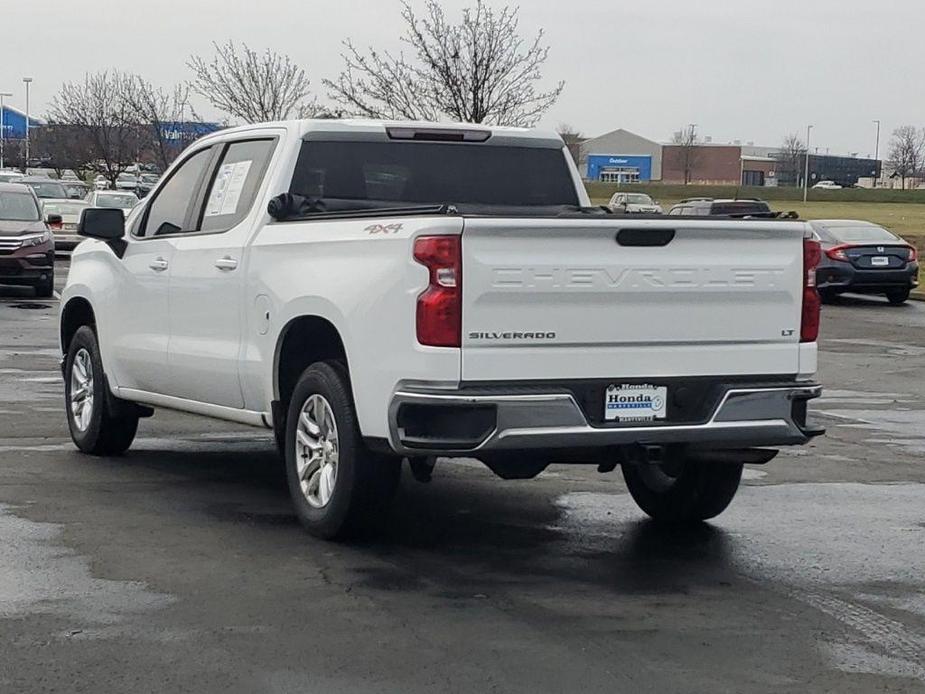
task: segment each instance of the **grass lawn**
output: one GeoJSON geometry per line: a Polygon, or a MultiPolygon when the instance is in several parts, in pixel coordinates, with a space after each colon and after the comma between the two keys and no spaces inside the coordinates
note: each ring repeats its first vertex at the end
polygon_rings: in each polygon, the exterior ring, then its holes
{"type": "MultiPolygon", "coordinates": [[[[920,257],[925,256],[925,203],[890,203],[810,201],[804,204],[800,201],[770,201],[772,209],[787,211],[793,210],[799,213],[801,219],[854,219],[868,221],[882,226],[902,236],[919,249],[920,257]]],[[[659,197],[659,201],[665,210],[679,201],[664,197],[659,197]]],[[[592,198],[593,204],[606,205],[610,198],[592,198]]],[[[925,286],[925,263],[920,270],[920,284],[925,286]]]]}
{"type": "MultiPolygon", "coordinates": [[[[791,201],[771,201],[771,209],[787,211],[796,210],[802,219],[855,219],[869,221],[883,226],[907,238],[918,245],[921,250],[925,249],[925,203],[888,203],[811,201],[806,203],[791,201]]],[[[659,198],[665,211],[678,200],[659,198]]],[[[594,198],[593,204],[606,204],[608,199],[594,198]]]]}

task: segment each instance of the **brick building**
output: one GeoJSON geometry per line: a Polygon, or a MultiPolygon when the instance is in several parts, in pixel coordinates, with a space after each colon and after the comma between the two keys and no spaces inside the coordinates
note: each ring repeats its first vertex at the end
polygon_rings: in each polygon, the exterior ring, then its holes
{"type": "Polygon", "coordinates": [[[678,183],[763,186],[776,185],[778,161],[755,148],[750,148],[739,145],[709,144],[701,144],[691,147],[669,144],[663,146],[662,167],[662,181],[666,183],[678,183]]]}

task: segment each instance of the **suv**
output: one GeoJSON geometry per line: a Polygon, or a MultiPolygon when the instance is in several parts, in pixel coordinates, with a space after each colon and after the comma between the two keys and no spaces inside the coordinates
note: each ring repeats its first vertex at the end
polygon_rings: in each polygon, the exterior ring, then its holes
{"type": "Polygon", "coordinates": [[[768,220],[617,218],[591,205],[570,155],[557,134],[516,128],[370,121],[307,120],[238,127],[204,137],[185,151],[126,219],[119,209],[85,209],[79,233],[92,238],[75,248],[61,303],[60,328],[68,426],[78,449],[91,454],[119,454],[131,445],[140,419],[163,407],[274,430],[297,516],[310,531],[322,537],[338,537],[374,521],[394,492],[405,457],[417,479],[428,480],[436,458],[476,458],[505,480],[535,477],[551,463],[594,464],[604,473],[620,466],[632,496],[645,512],[666,523],[698,522],[723,512],[738,489],[743,463],[768,462],[780,446],[804,444],[822,431],[807,421],[807,401],[822,392],[815,380],[819,300],[811,280],[821,250],[804,222],[768,220]]]}
{"type": "Polygon", "coordinates": [[[691,198],[682,201],[670,208],[668,215],[675,216],[722,216],[736,218],[750,217],[757,218],[773,218],[781,215],[779,213],[773,212],[767,202],[757,199],[747,199],[743,198],[729,199],[691,198]]]}
{"type": "MultiPolygon", "coordinates": [[[[16,184],[0,183],[0,284],[27,286],[35,287],[37,296],[44,298],[52,297],[54,289],[54,238],[42,218],[41,206],[35,194],[30,188],[16,184]]],[[[52,219],[60,222],[60,217],[52,219]]]]}
{"type": "Polygon", "coordinates": [[[647,194],[643,193],[622,193],[618,192],[613,195],[608,204],[608,208],[613,212],[623,212],[633,214],[662,214],[663,211],[660,205],[647,194]]]}

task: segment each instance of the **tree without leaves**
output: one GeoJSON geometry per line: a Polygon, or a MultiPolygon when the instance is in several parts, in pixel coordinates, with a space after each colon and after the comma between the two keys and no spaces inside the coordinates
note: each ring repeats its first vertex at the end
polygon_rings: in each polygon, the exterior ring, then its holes
{"type": "Polygon", "coordinates": [[[585,139],[582,133],[568,123],[560,122],[556,128],[557,132],[562,139],[576,164],[579,165],[580,155],[580,148],[585,139]]]}
{"type": "Polygon", "coordinates": [[[683,172],[685,186],[692,181],[693,172],[699,162],[700,154],[698,149],[699,141],[696,132],[695,126],[691,125],[675,133],[671,142],[676,146],[673,151],[673,155],[676,159],[675,163],[683,172]]]}
{"type": "Polygon", "coordinates": [[[92,160],[91,168],[100,172],[114,185],[117,178],[136,159],[145,142],[142,130],[138,125],[133,108],[124,97],[130,87],[131,77],[122,73],[105,71],[100,73],[86,75],[82,83],[65,83],[52,101],[48,114],[49,123],[70,126],[75,135],[86,139],[92,160]]]}
{"type": "Polygon", "coordinates": [[[78,125],[49,123],[31,132],[32,151],[49,166],[54,170],[60,179],[65,170],[74,170],[81,179],[91,168],[91,162],[96,158],[94,152],[94,143],[88,129],[78,125]]]}
{"type": "Polygon", "coordinates": [[[166,169],[186,146],[196,138],[189,129],[175,128],[176,123],[186,123],[186,112],[189,111],[191,119],[199,120],[189,103],[189,87],[185,85],[177,85],[171,92],[155,87],[138,75],[131,75],[124,84],[125,90],[123,95],[133,113],[135,120],[140,124],[148,128],[149,147],[152,155],[162,171],[166,169]]]}
{"type": "Polygon", "coordinates": [[[777,159],[779,163],[779,173],[784,174],[784,178],[792,183],[792,185],[797,185],[803,173],[803,169],[807,153],[806,146],[797,133],[791,133],[785,137],[783,142],[777,153],[777,159]]]}
{"type": "Polygon", "coordinates": [[[347,112],[378,118],[421,120],[449,119],[464,122],[525,126],[533,125],[558,99],[564,87],[564,81],[547,91],[538,91],[536,86],[550,49],[542,44],[543,30],[526,42],[519,34],[518,8],[506,6],[497,11],[478,0],[474,6],[463,10],[460,24],[451,23],[437,0],[424,0],[424,16],[417,16],[409,2],[403,2],[402,16],[407,28],[402,40],[411,49],[412,57],[369,49],[365,55],[348,39],[344,44],[345,69],[335,81],[323,80],[330,97],[347,112]]]}
{"type": "Polygon", "coordinates": [[[893,167],[895,174],[900,176],[903,190],[906,186],[906,179],[916,174],[922,166],[923,152],[925,145],[925,135],[910,124],[894,130],[890,144],[889,157],[889,163],[893,167]]]}
{"type": "Polygon", "coordinates": [[[222,46],[214,42],[215,55],[208,61],[198,56],[191,56],[187,64],[195,75],[190,87],[217,108],[248,123],[284,120],[291,117],[307,117],[317,109],[314,100],[310,98],[310,83],[304,70],[291,61],[290,57],[267,50],[260,54],[242,43],[239,47],[230,41],[222,46]]]}

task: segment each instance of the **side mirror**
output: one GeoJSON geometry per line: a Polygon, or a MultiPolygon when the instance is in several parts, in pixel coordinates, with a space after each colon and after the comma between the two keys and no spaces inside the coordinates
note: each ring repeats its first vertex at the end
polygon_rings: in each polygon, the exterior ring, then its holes
{"type": "Polygon", "coordinates": [[[82,236],[108,241],[122,240],[125,234],[125,219],[121,209],[105,208],[87,208],[82,211],[77,233],[82,236]]]}
{"type": "Polygon", "coordinates": [[[63,223],[63,217],[59,214],[49,214],[46,218],[46,223],[51,227],[60,227],[63,223]]]}

